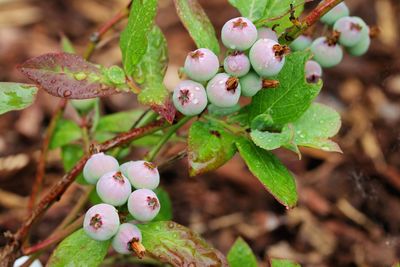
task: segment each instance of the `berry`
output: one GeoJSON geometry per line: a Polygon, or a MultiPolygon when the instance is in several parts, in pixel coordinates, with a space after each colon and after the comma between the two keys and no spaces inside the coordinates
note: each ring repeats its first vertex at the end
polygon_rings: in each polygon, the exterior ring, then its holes
{"type": "Polygon", "coordinates": [[[348,46],[347,51],[350,55],[355,56],[360,56],[364,54],[368,51],[371,41],[371,39],[369,35],[365,35],[355,46],[349,47],[348,46]]]}
{"type": "Polygon", "coordinates": [[[323,68],[327,68],[335,66],[340,63],[343,57],[343,51],[340,45],[339,45],[325,37],[322,37],[315,39],[311,46],[311,50],[313,54],[313,59],[319,63],[323,68]]]}
{"type": "Polygon", "coordinates": [[[226,57],[224,61],[224,66],[225,72],[231,75],[238,77],[245,75],[249,72],[250,68],[250,63],[249,59],[244,53],[239,51],[235,51],[226,57]]]}
{"type": "Polygon", "coordinates": [[[131,193],[131,185],[127,178],[119,171],[114,171],[105,174],[99,179],[96,186],[96,190],[98,195],[102,201],[108,204],[115,206],[120,206],[126,203],[128,198],[131,193]]]}
{"type": "MultiPolygon", "coordinates": [[[[27,256],[23,256],[17,259],[16,259],[13,265],[13,267],[20,267],[31,257],[27,256]]],[[[43,267],[42,263],[37,259],[36,259],[28,266],[31,267],[43,267]]]]}
{"type": "Polygon", "coordinates": [[[145,161],[131,161],[127,169],[127,176],[132,185],[137,189],[141,189],[143,188],[152,190],[156,188],[159,184],[160,178],[159,173],[157,167],[153,163],[145,161]]]}
{"type": "Polygon", "coordinates": [[[207,105],[207,97],[206,92],[204,86],[199,83],[189,80],[185,80],[180,82],[174,90],[173,95],[173,101],[175,108],[183,114],[187,116],[192,116],[200,114],[204,110],[207,105]]]}
{"type": "Polygon", "coordinates": [[[184,65],[184,70],[187,75],[193,80],[200,82],[205,82],[212,78],[218,71],[219,67],[219,62],[218,57],[210,50],[205,48],[201,48],[196,50],[189,53],[186,58],[184,65]]]}
{"type": "Polygon", "coordinates": [[[317,83],[322,76],[322,69],[320,65],[316,61],[312,60],[308,60],[305,65],[306,80],[310,83],[317,83]]]}
{"type": "Polygon", "coordinates": [[[128,177],[128,175],[127,171],[128,167],[132,164],[132,161],[127,161],[129,162],[126,162],[121,165],[120,164],[119,171],[124,175],[122,176],[128,177]]]}
{"type": "Polygon", "coordinates": [[[112,246],[115,251],[121,254],[130,254],[134,251],[133,250],[132,246],[137,242],[141,242],[142,240],[142,235],[139,229],[136,225],[129,223],[124,223],[120,225],[120,226],[117,233],[116,234],[113,238],[112,242],[112,246]]]}
{"type": "Polygon", "coordinates": [[[339,37],[339,41],[343,46],[350,47],[356,45],[363,37],[368,35],[369,33],[368,27],[365,22],[361,19],[357,17],[343,17],[336,21],[334,25],[334,30],[340,33],[339,37]]]}
{"type": "Polygon", "coordinates": [[[262,39],[270,39],[275,41],[278,42],[278,39],[277,34],[273,29],[265,27],[262,27],[258,29],[257,28],[258,36],[257,40],[262,39]]]}
{"type": "Polygon", "coordinates": [[[308,48],[309,48],[312,43],[312,38],[309,36],[305,35],[301,35],[295,39],[289,46],[291,50],[296,51],[302,51],[308,48]]]}
{"type": "Polygon", "coordinates": [[[239,79],[235,77],[232,77],[225,73],[218,73],[207,85],[207,95],[210,102],[216,106],[221,107],[231,107],[238,103],[240,96],[241,92],[241,88],[239,83],[239,79]]]}
{"type": "Polygon", "coordinates": [[[84,218],[83,227],[84,231],[93,239],[101,241],[107,240],[114,236],[118,230],[120,223],[119,217],[116,209],[112,205],[101,203],[103,204],[98,204],[90,208],[86,213],[84,218]]]}
{"type": "Polygon", "coordinates": [[[339,19],[346,16],[349,16],[350,12],[348,6],[343,2],[336,6],[323,16],[321,18],[321,22],[322,22],[328,25],[332,25],[339,19]]]}
{"type": "Polygon", "coordinates": [[[133,217],[139,221],[145,222],[150,221],[156,217],[160,210],[160,203],[156,194],[152,191],[148,189],[140,189],[133,191],[128,200],[128,209],[130,213],[133,217]]]}
{"type": "Polygon", "coordinates": [[[226,47],[230,49],[243,51],[249,49],[254,43],[257,39],[257,34],[258,36],[257,30],[255,26],[249,19],[242,17],[238,17],[230,20],[225,23],[222,29],[221,34],[221,38],[223,43],[226,47]]]}
{"type": "Polygon", "coordinates": [[[96,153],[98,154],[93,154],[88,160],[85,165],[83,171],[83,175],[86,181],[91,184],[95,184],[101,176],[109,172],[116,171],[119,169],[119,165],[117,160],[113,157],[108,155],[106,155],[103,153],[96,153]]]}
{"type": "Polygon", "coordinates": [[[258,91],[262,89],[262,78],[254,72],[252,71],[246,75],[240,78],[241,92],[243,96],[253,97],[258,91]]]}
{"type": "Polygon", "coordinates": [[[96,104],[97,100],[96,98],[92,99],[72,99],[71,102],[72,106],[77,110],[84,113],[89,111],[94,108],[95,104],[96,104]]]}
{"type": "Polygon", "coordinates": [[[283,67],[285,60],[285,55],[288,51],[288,47],[279,45],[277,42],[269,39],[261,39],[256,42],[252,47],[249,55],[251,64],[256,72],[263,77],[276,75],[280,72],[283,67]]]}

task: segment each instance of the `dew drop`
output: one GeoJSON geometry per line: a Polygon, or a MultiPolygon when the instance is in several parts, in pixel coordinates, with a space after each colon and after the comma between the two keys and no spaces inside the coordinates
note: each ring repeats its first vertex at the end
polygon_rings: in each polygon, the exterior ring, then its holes
{"type": "Polygon", "coordinates": [[[198,104],[199,102],[200,101],[196,98],[195,99],[194,98],[192,102],[194,103],[192,104],[198,104]]]}
{"type": "Polygon", "coordinates": [[[67,90],[63,92],[63,96],[66,97],[68,97],[72,95],[72,92],[69,90],[67,90]]]}
{"type": "Polygon", "coordinates": [[[79,72],[74,74],[74,78],[78,81],[81,81],[87,78],[87,74],[86,74],[83,72],[79,72]]]}

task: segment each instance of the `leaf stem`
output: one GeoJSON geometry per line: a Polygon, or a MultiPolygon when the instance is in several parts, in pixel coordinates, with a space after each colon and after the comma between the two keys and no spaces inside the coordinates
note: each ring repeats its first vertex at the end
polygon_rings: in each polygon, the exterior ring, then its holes
{"type": "Polygon", "coordinates": [[[238,134],[245,133],[246,131],[245,129],[239,126],[233,125],[230,124],[225,121],[221,120],[209,115],[204,115],[203,117],[208,120],[216,123],[219,124],[234,134],[238,134]]]}
{"type": "Polygon", "coordinates": [[[153,161],[163,146],[171,137],[175,132],[193,117],[187,116],[186,116],[175,124],[169,127],[168,129],[160,139],[158,143],[151,149],[145,158],[145,160],[149,161],[153,161]]]}
{"type": "Polygon", "coordinates": [[[308,29],[311,26],[317,22],[322,16],[328,12],[337,5],[344,0],[324,0],[313,10],[306,17],[300,21],[299,25],[294,25],[287,29],[279,38],[279,43],[284,44],[289,44],[308,29]]]}

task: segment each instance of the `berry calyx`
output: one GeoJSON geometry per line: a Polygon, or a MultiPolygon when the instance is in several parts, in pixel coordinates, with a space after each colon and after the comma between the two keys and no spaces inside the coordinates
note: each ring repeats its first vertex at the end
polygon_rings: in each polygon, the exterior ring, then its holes
{"type": "Polygon", "coordinates": [[[323,71],[322,70],[321,66],[316,61],[312,60],[308,60],[305,65],[305,73],[307,82],[312,83],[317,83],[320,79],[322,76],[323,71]]]}
{"type": "Polygon", "coordinates": [[[91,156],[85,164],[83,171],[83,175],[85,180],[90,184],[94,184],[98,181],[100,177],[109,172],[116,171],[118,171],[119,167],[118,161],[113,157],[108,155],[106,155],[103,153],[96,153],[91,156]]]}
{"type": "Polygon", "coordinates": [[[207,97],[206,92],[203,86],[199,83],[188,80],[180,82],[174,90],[173,97],[173,101],[175,108],[183,114],[187,116],[192,116],[200,114],[207,106],[207,97]]]}
{"type": "Polygon", "coordinates": [[[240,97],[241,91],[239,80],[237,77],[232,77],[225,73],[218,73],[213,79],[209,81],[206,88],[208,97],[210,102],[216,106],[221,107],[231,107],[238,103],[240,97]]]}
{"type": "Polygon", "coordinates": [[[201,48],[194,51],[188,53],[184,65],[184,70],[187,75],[192,79],[198,82],[204,82],[210,79],[218,72],[219,66],[219,62],[218,57],[210,50],[205,48],[201,48]]]}
{"type": "Polygon", "coordinates": [[[288,46],[282,46],[276,42],[272,40],[268,39],[260,39],[254,44],[250,50],[249,58],[254,70],[262,77],[267,77],[276,75],[280,72],[284,65],[285,60],[285,56],[289,51],[288,46]]]}
{"type": "Polygon", "coordinates": [[[139,245],[142,241],[142,235],[140,229],[136,225],[129,223],[124,223],[120,225],[117,233],[113,238],[112,242],[112,246],[115,251],[121,254],[128,254],[135,253],[139,257],[144,257],[145,249],[139,249],[140,245],[139,245]]]}
{"type": "Polygon", "coordinates": [[[93,239],[101,241],[107,240],[114,236],[117,231],[120,224],[119,217],[116,209],[112,205],[101,203],[103,204],[98,204],[90,208],[86,213],[84,218],[83,227],[84,231],[93,239]]]}
{"type": "Polygon", "coordinates": [[[224,61],[224,66],[225,72],[231,75],[238,77],[240,77],[248,73],[250,69],[250,63],[249,59],[243,52],[239,51],[234,51],[234,52],[227,56],[224,61]]]}
{"type": "Polygon", "coordinates": [[[106,203],[115,206],[120,206],[125,204],[131,192],[131,185],[127,178],[119,171],[115,172],[110,172],[105,174],[101,177],[97,183],[96,188],[97,193],[101,200],[106,203]]]}
{"type": "Polygon", "coordinates": [[[254,43],[257,39],[257,34],[258,36],[257,30],[255,26],[249,19],[242,17],[238,17],[230,20],[225,23],[222,29],[221,34],[221,38],[223,43],[226,47],[234,50],[238,50],[243,51],[249,49],[254,43]]]}
{"type": "Polygon", "coordinates": [[[156,165],[150,162],[144,161],[131,161],[127,168],[126,173],[127,173],[127,177],[134,188],[138,189],[142,189],[142,188],[154,190],[159,185],[160,179],[159,173],[156,165]]]}
{"type": "Polygon", "coordinates": [[[160,208],[160,203],[156,194],[152,190],[146,189],[140,189],[133,191],[128,200],[128,209],[131,215],[136,219],[143,222],[152,221],[150,220],[154,219],[159,212],[160,208]]]}

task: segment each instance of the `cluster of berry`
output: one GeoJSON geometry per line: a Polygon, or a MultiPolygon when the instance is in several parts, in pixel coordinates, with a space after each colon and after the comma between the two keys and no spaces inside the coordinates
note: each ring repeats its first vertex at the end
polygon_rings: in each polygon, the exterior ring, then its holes
{"type": "Polygon", "coordinates": [[[231,107],[237,104],[241,95],[250,97],[255,95],[258,91],[265,87],[271,86],[270,80],[264,79],[276,75],[280,72],[285,62],[285,54],[289,51],[288,47],[280,45],[275,32],[267,28],[261,28],[257,30],[256,26],[248,19],[243,17],[239,17],[227,21],[222,28],[221,37],[223,43],[229,50],[228,56],[225,57],[223,64],[224,72],[218,73],[220,69],[220,65],[218,57],[209,49],[203,48],[190,52],[186,58],[184,66],[184,71],[191,80],[182,80],[174,90],[173,97],[173,101],[176,108],[182,113],[188,116],[198,115],[204,110],[209,102],[218,107],[226,108],[231,107]]]}
{"type": "Polygon", "coordinates": [[[310,72],[315,72],[315,74],[321,76],[322,74],[322,69],[316,63],[325,68],[333,67],[340,63],[343,57],[343,51],[342,46],[344,46],[349,54],[355,56],[361,56],[367,52],[371,41],[370,34],[370,30],[367,24],[359,17],[349,17],[349,9],[343,1],[322,17],[321,21],[327,25],[333,27],[333,34],[329,37],[319,37],[313,41],[311,37],[307,35],[301,35],[291,43],[290,48],[295,51],[301,51],[310,48],[313,54],[314,62],[310,64],[309,68],[310,72]]]}
{"type": "Polygon", "coordinates": [[[131,161],[124,163],[120,167],[118,161],[113,157],[100,152],[91,156],[84,166],[83,175],[86,181],[91,184],[96,184],[96,190],[99,197],[104,203],[95,205],[87,211],[84,220],[83,227],[86,233],[92,238],[96,240],[107,240],[113,237],[112,244],[113,248],[118,252],[122,254],[129,254],[134,250],[134,246],[140,243],[142,239],[140,230],[132,223],[126,223],[120,224],[120,220],[116,206],[123,206],[126,202],[130,214],[138,221],[143,222],[148,222],[155,218],[160,209],[160,203],[156,195],[152,190],[156,189],[159,184],[160,178],[159,173],[155,165],[146,161],[131,161]],[[136,189],[132,193],[132,186],[136,189]]]}

